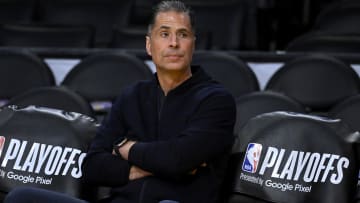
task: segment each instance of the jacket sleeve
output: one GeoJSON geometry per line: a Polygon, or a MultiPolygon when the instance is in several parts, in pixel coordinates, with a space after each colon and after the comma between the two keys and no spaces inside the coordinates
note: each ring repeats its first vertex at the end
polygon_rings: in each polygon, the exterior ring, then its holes
{"type": "Polygon", "coordinates": [[[213,95],[204,100],[195,113],[190,119],[186,128],[176,137],[165,141],[147,142],[137,142],[131,149],[129,155],[129,161],[133,164],[153,173],[154,175],[166,177],[177,177],[188,173],[198,167],[203,163],[208,163],[225,155],[231,149],[233,141],[233,127],[235,122],[236,112],[235,102],[232,96],[227,93],[213,95]]]}
{"type": "Polygon", "coordinates": [[[99,128],[97,134],[91,144],[87,154],[82,165],[82,169],[83,173],[82,179],[87,183],[94,185],[101,186],[120,186],[126,184],[128,181],[130,166],[127,161],[123,159],[118,156],[112,155],[112,147],[115,142],[120,138],[125,135],[126,131],[124,125],[120,107],[121,105],[121,97],[115,101],[111,111],[102,124],[99,128]]]}

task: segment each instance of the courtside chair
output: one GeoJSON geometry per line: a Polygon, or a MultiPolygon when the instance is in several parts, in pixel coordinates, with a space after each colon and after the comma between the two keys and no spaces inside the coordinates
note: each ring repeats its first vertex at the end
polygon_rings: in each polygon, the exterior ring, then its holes
{"type": "Polygon", "coordinates": [[[16,50],[0,50],[0,98],[4,104],[10,99],[17,95],[36,87],[53,86],[55,85],[54,77],[52,72],[50,68],[36,55],[26,51],[16,50]]]}
{"type": "Polygon", "coordinates": [[[95,136],[98,124],[95,120],[85,115],[78,113],[43,107],[29,106],[25,108],[19,108],[15,106],[7,106],[0,109],[0,134],[2,155],[0,159],[3,164],[0,167],[1,171],[6,171],[8,175],[1,178],[0,187],[0,198],[4,196],[13,189],[19,187],[30,187],[41,188],[67,194],[68,195],[92,201],[96,194],[93,186],[87,185],[81,180],[82,172],[80,167],[85,156],[91,141],[95,136]],[[19,165],[25,166],[19,170],[19,165]],[[16,156],[11,159],[12,153],[16,156]],[[25,167],[26,163],[30,165],[25,167]],[[23,181],[19,181],[20,177],[23,181]],[[21,151],[19,148],[21,144],[21,151]],[[18,159],[19,162],[14,161],[18,159]]]}
{"type": "Polygon", "coordinates": [[[287,96],[277,92],[267,91],[258,91],[254,92],[241,96],[236,99],[236,103],[237,115],[234,130],[235,137],[239,133],[240,129],[252,118],[256,116],[261,114],[266,113],[277,111],[284,111],[302,113],[306,112],[306,108],[296,101],[291,98],[287,96]]]}
{"type": "Polygon", "coordinates": [[[359,24],[360,20],[360,2],[356,0],[349,0],[345,1],[335,1],[322,9],[316,17],[313,27],[310,28],[309,32],[297,37],[288,44],[285,51],[311,52],[332,52],[339,53],[337,52],[357,53],[359,52],[360,36],[360,28],[359,24]]]}
{"type": "Polygon", "coordinates": [[[50,87],[46,87],[34,88],[30,90],[18,95],[11,99],[9,101],[7,105],[15,105],[21,108],[25,108],[32,105],[41,107],[45,107],[50,108],[62,110],[68,112],[74,112],[79,113],[95,118],[95,115],[93,110],[89,103],[81,96],[75,92],[63,86],[54,86],[50,87]]]}
{"type": "Polygon", "coordinates": [[[31,23],[34,19],[36,3],[35,0],[1,0],[0,3],[0,24],[7,23],[31,23]]]}
{"type": "Polygon", "coordinates": [[[356,0],[347,0],[345,1],[335,1],[327,6],[322,10],[320,11],[315,20],[314,26],[310,29],[324,32],[337,33],[355,33],[360,34],[360,28],[359,24],[360,18],[360,2],[356,0]]]}
{"type": "Polygon", "coordinates": [[[360,131],[360,94],[346,98],[335,105],[329,110],[329,116],[335,119],[341,119],[345,121],[352,129],[360,131]]]}
{"type": "Polygon", "coordinates": [[[146,26],[140,27],[135,26],[131,27],[119,27],[117,26],[112,28],[112,39],[109,45],[110,48],[132,49],[140,49],[145,51],[146,38],[147,32],[147,28],[146,26]]]}
{"type": "Polygon", "coordinates": [[[153,77],[150,69],[142,60],[133,55],[122,52],[107,52],[105,53],[100,53],[89,56],[85,58],[78,64],[67,74],[62,82],[63,85],[76,92],[85,98],[90,103],[97,114],[106,114],[111,107],[112,103],[117,96],[119,96],[123,89],[127,86],[136,82],[136,81],[150,79],[153,77]]]}
{"type": "MultiPolygon", "coordinates": [[[[360,131],[360,95],[357,95],[346,98],[342,101],[341,101],[332,107],[329,112],[329,116],[334,119],[340,119],[344,121],[351,129],[358,131],[360,131]]],[[[358,186],[357,195],[357,202],[360,202],[360,189],[358,186]]]]}
{"type": "Polygon", "coordinates": [[[359,94],[360,90],[360,80],[358,75],[351,66],[336,58],[329,55],[321,54],[311,54],[309,55],[301,56],[285,63],[282,67],[275,72],[267,83],[264,89],[282,93],[288,96],[304,105],[310,113],[320,113],[328,111],[332,106],[345,98],[354,95],[359,94]]]}
{"type": "Polygon", "coordinates": [[[278,111],[274,112],[261,114],[251,119],[241,130],[238,135],[239,142],[234,145],[227,172],[228,178],[228,196],[227,203],[254,203],[263,202],[282,203],[286,202],[297,203],[313,202],[324,203],[349,203],[354,202],[357,187],[359,166],[358,156],[360,133],[351,129],[341,120],[313,115],[290,112],[278,111]]]}
{"type": "Polygon", "coordinates": [[[112,26],[124,26],[128,25],[130,16],[131,8],[133,1],[129,0],[50,0],[52,1],[44,0],[38,0],[38,10],[37,14],[39,23],[48,24],[89,25],[95,29],[95,41],[94,43],[95,47],[106,47],[111,40],[112,30],[112,26]]]}
{"type": "Polygon", "coordinates": [[[94,29],[89,26],[67,25],[54,24],[50,25],[40,24],[4,24],[0,26],[0,46],[21,47],[26,47],[69,48],[90,48],[93,46],[94,36],[94,29]]]}
{"type": "Polygon", "coordinates": [[[197,31],[208,34],[210,41],[210,49],[215,50],[227,50],[250,49],[256,47],[256,37],[257,35],[255,23],[256,25],[256,5],[255,1],[251,1],[225,0],[221,1],[205,0],[184,0],[184,2],[194,10],[194,13],[197,31]]]}
{"type": "MultiPolygon", "coordinates": [[[[234,130],[235,145],[240,142],[244,141],[238,137],[238,135],[242,128],[253,118],[261,114],[279,111],[293,112],[302,113],[306,113],[305,108],[300,104],[294,100],[282,94],[276,92],[266,91],[257,91],[242,96],[236,99],[236,120],[234,130]]],[[[254,203],[260,203],[265,202],[256,198],[243,195],[240,197],[234,195],[231,201],[236,203],[237,199],[241,199],[241,202],[245,203],[249,202],[254,203]]],[[[224,193],[228,190],[232,181],[232,177],[231,177],[225,181],[223,189],[224,193]]],[[[228,171],[234,172],[232,167],[228,171]]],[[[233,165],[236,163],[230,162],[229,165],[233,165]]]]}
{"type": "Polygon", "coordinates": [[[288,52],[309,52],[340,53],[338,52],[345,53],[360,53],[360,33],[334,33],[318,31],[312,31],[297,37],[288,43],[285,49],[288,52]]]}
{"type": "Polygon", "coordinates": [[[259,90],[259,84],[256,75],[248,65],[240,59],[232,55],[223,52],[207,51],[199,51],[194,53],[192,64],[201,66],[205,71],[217,81],[224,85],[233,95],[234,97],[238,97],[245,94],[259,90]]]}

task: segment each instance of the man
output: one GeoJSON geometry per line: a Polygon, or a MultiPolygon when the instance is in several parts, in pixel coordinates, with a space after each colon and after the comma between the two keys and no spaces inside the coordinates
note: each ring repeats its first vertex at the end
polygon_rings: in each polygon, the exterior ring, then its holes
{"type": "Polygon", "coordinates": [[[112,187],[110,202],[115,203],[131,203],[136,202],[157,203],[163,200],[171,200],[183,203],[216,202],[225,170],[227,157],[233,142],[232,132],[235,119],[235,103],[233,97],[220,85],[215,82],[199,67],[191,67],[191,61],[195,46],[195,33],[194,22],[188,9],[181,1],[163,1],[158,5],[151,23],[146,41],[146,49],[155,64],[157,73],[152,81],[143,81],[131,86],[124,91],[115,102],[111,111],[100,127],[96,136],[83,163],[83,179],[88,184],[112,187]]]}

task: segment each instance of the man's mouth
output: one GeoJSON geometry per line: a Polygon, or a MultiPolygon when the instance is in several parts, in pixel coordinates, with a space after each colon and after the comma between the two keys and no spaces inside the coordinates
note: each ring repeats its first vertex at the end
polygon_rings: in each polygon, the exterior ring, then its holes
{"type": "Polygon", "coordinates": [[[166,58],[173,60],[176,60],[181,58],[183,56],[179,55],[166,55],[166,58]]]}

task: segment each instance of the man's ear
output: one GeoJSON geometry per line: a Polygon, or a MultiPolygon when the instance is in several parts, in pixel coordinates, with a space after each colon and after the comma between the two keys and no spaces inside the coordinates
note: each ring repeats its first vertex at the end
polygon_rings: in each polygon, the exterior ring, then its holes
{"type": "Polygon", "coordinates": [[[148,36],[146,36],[146,50],[149,56],[150,55],[151,57],[151,50],[150,37],[148,36]]]}

